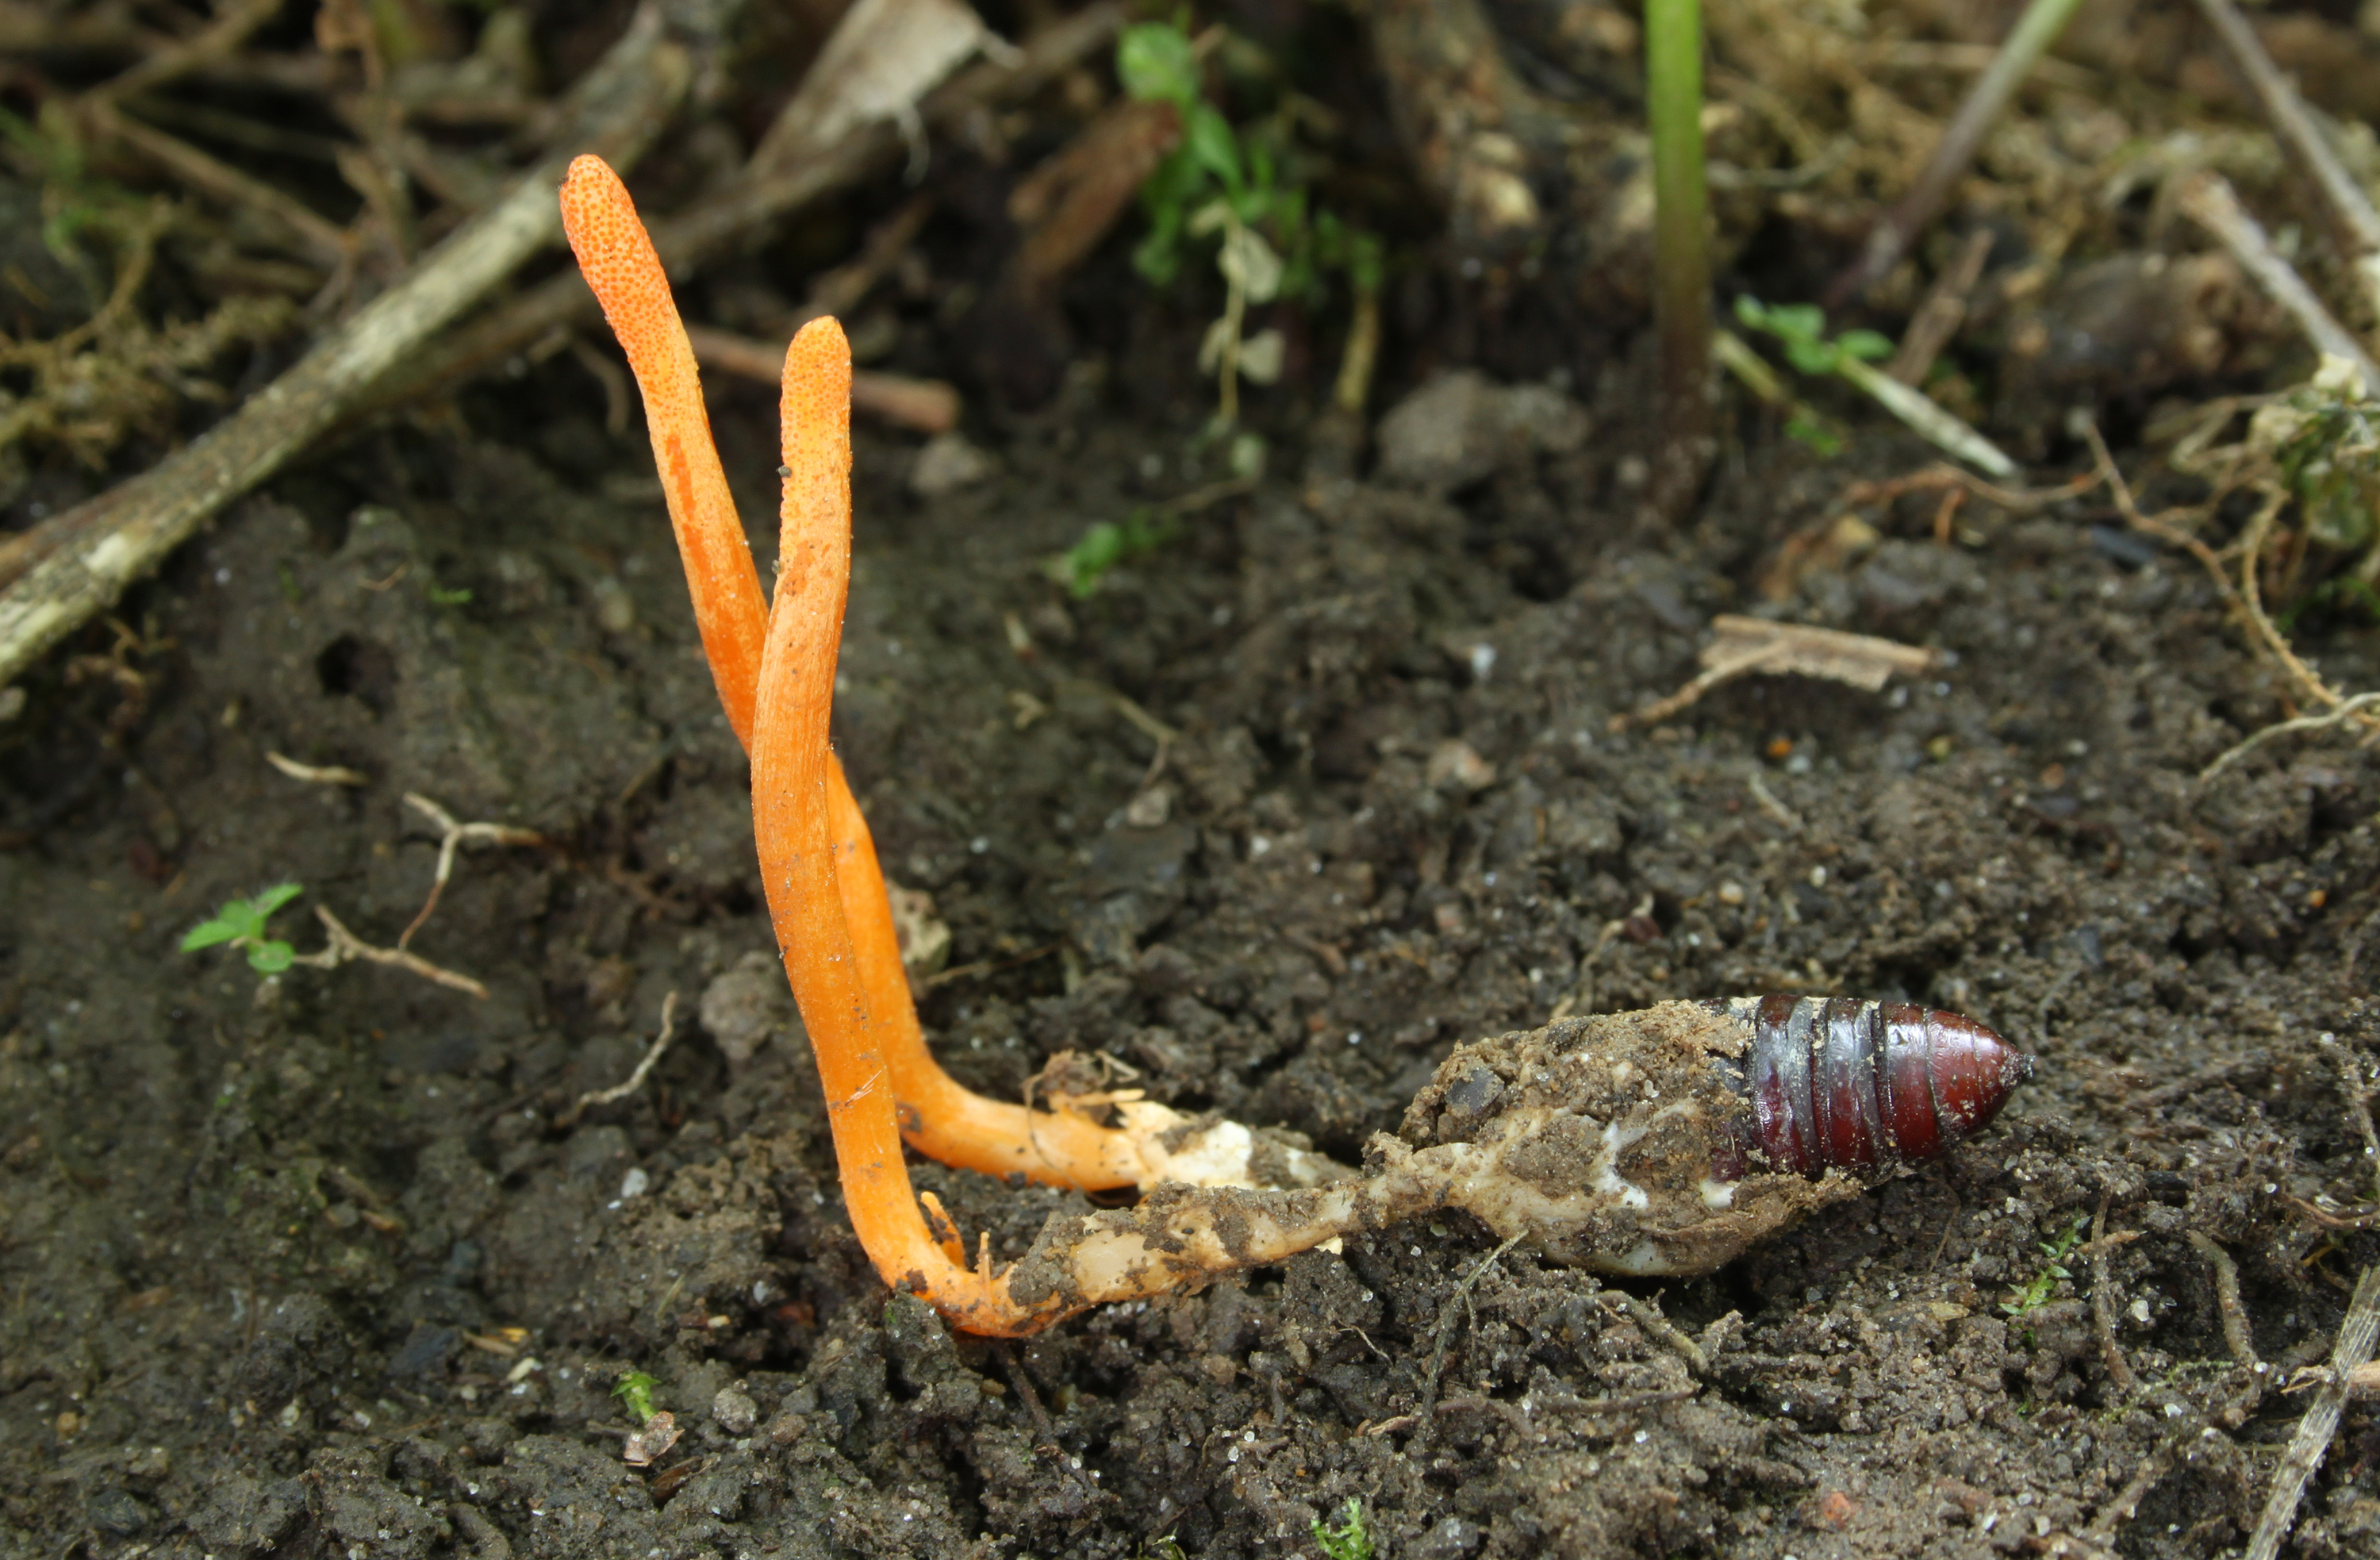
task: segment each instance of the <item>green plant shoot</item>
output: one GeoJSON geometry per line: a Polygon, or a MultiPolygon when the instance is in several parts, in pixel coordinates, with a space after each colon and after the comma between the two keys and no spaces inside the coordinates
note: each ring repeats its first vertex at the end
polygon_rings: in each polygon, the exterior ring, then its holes
{"type": "Polygon", "coordinates": [[[1914,388],[1895,380],[1872,365],[1893,352],[1891,343],[1876,332],[1855,328],[1831,337],[1826,335],[1824,311],[1813,304],[1769,305],[1747,295],[1737,298],[1733,311],[1742,324],[1778,338],[1791,366],[1807,374],[1835,376],[1846,381],[1930,442],[1995,478],[2006,480],[2018,474],[2016,463],[1972,427],[1914,388]]]}
{"type": "Polygon", "coordinates": [[[612,1390],[613,1395],[621,1399],[625,1409],[639,1427],[650,1421],[657,1411],[652,1399],[653,1391],[660,1384],[658,1379],[641,1371],[630,1370],[619,1378],[612,1390]]]}
{"type": "Polygon", "coordinates": [[[251,898],[228,899],[212,918],[189,930],[179,945],[184,953],[225,944],[244,949],[251,968],[265,975],[278,975],[291,967],[296,954],[290,943],[266,935],[266,922],[273,912],[303,893],[301,884],[284,883],[265,889],[251,898]]]}
{"type": "Polygon", "coordinates": [[[1892,343],[1878,333],[1863,329],[1849,330],[1830,339],[1825,335],[1825,312],[1815,304],[1766,304],[1747,295],[1737,298],[1734,312],[1742,324],[1778,337],[1789,361],[1798,371],[1814,376],[1838,372],[1846,359],[1873,362],[1891,356],[1892,343]]]}
{"type": "Polygon", "coordinates": [[[1121,524],[1100,520],[1090,525],[1073,547],[1049,560],[1044,572],[1077,599],[1086,599],[1095,593],[1107,574],[1119,565],[1156,551],[1179,534],[1179,521],[1145,506],[1133,511],[1121,524]]]}
{"type": "Polygon", "coordinates": [[[1328,1560],[1372,1560],[1377,1551],[1366,1529],[1361,1500],[1351,1497],[1342,1508],[1338,1524],[1331,1527],[1319,1518],[1311,1523],[1312,1534],[1328,1560]]]}
{"type": "Polygon", "coordinates": [[[1709,225],[1703,134],[1703,41],[1699,0],[1648,0],[1644,10],[1648,109],[1655,194],[1655,307],[1658,375],[1653,494],[1658,508],[1674,519],[1697,490],[1710,453],[1709,360],[1711,344],[1709,225]]]}
{"type": "Polygon", "coordinates": [[[1238,383],[1271,384],[1282,372],[1284,339],[1277,329],[1245,334],[1246,311],[1284,298],[1311,307],[1323,300],[1325,274],[1342,271],[1360,299],[1376,295],[1384,266],[1378,238],[1344,224],[1331,212],[1312,210],[1293,140],[1294,100],[1288,100],[1267,120],[1239,130],[1204,95],[1199,48],[1177,22],[1148,22],[1126,28],[1118,41],[1117,71],[1125,91],[1137,100],[1172,104],[1182,116],[1183,140],[1144,182],[1140,199],[1149,227],[1134,252],[1135,267],[1154,285],[1167,286],[1180,274],[1185,252],[1194,242],[1215,241],[1217,268],[1226,286],[1226,306],[1202,340],[1198,366],[1219,381],[1218,433],[1236,423],[1238,383]]]}
{"type": "Polygon", "coordinates": [[[2026,1285],[2012,1288],[1999,1309],[2010,1318],[2022,1321],[2045,1305],[2054,1294],[2058,1284],[2074,1276],[2063,1263],[2080,1243],[2089,1221],[2088,1215],[2078,1214],[2069,1228],[2055,1241],[2038,1243],[2046,1261],[2039,1272],[2026,1285]]]}

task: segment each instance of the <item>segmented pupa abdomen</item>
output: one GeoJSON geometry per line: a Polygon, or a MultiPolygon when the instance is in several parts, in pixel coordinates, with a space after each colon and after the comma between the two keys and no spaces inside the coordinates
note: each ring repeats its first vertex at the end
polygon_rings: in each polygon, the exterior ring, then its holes
{"type": "Polygon", "coordinates": [[[1731,999],[1708,1005],[1753,1027],[1753,1042],[1744,1061],[1743,1090],[1750,1104],[1747,1150],[1765,1157],[1771,1170],[1815,1175],[1837,1168],[1865,1176],[1886,1167],[1932,1159],[1985,1127],[2032,1070],[2031,1061],[1988,1028],[1957,1013],[1872,1000],[1773,996],[1731,999]]]}

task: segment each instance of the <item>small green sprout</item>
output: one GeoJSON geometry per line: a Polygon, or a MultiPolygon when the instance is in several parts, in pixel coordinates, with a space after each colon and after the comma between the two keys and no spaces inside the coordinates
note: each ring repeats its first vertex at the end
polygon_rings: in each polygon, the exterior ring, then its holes
{"type": "Polygon", "coordinates": [[[1078,600],[1094,595],[1107,574],[1118,565],[1156,551],[1179,534],[1179,520],[1145,506],[1133,511],[1122,523],[1098,521],[1087,527],[1080,539],[1068,550],[1049,559],[1044,572],[1078,600]]]}
{"type": "Polygon", "coordinates": [[[303,893],[302,885],[285,882],[261,891],[252,898],[227,900],[213,917],[188,931],[180,944],[181,951],[189,952],[225,944],[243,948],[252,968],[265,975],[278,975],[291,967],[296,954],[290,943],[265,936],[266,921],[274,911],[303,893]]]}
{"type": "Polygon", "coordinates": [[[468,588],[451,588],[442,587],[431,581],[427,588],[428,598],[433,605],[443,607],[453,607],[469,604],[473,599],[473,591],[468,588]]]}
{"type": "Polygon", "coordinates": [[[1892,343],[1879,333],[1863,329],[1849,330],[1829,340],[1825,335],[1825,312],[1815,304],[1767,305],[1746,294],[1736,299],[1735,313],[1743,325],[1779,337],[1789,361],[1801,372],[1815,375],[1839,372],[1846,359],[1873,362],[1891,356],[1892,343]]]}
{"type": "MultiPolygon", "coordinates": [[[[1828,338],[1823,311],[1813,304],[1768,305],[1745,294],[1737,298],[1734,308],[1737,319],[1749,328],[1778,337],[1791,366],[1806,374],[1837,376],[1852,384],[1925,439],[1989,475],[2005,481],[2017,475],[2015,462],[1968,424],[1915,388],[1895,380],[1873,365],[1892,353],[1892,343],[1876,332],[1855,328],[1828,338]]],[[[1823,452],[1823,432],[1815,424],[1791,434],[1823,452]]],[[[1731,362],[1741,376],[1743,365],[1731,362]]]]}
{"type": "Polygon", "coordinates": [[[1236,421],[1238,380],[1272,384],[1283,367],[1284,339],[1277,329],[1244,335],[1246,310],[1285,298],[1312,307],[1322,300],[1324,274],[1342,270],[1359,299],[1377,295],[1385,265],[1379,239],[1312,205],[1293,133],[1304,101],[1287,93],[1269,119],[1239,130],[1204,95],[1199,47],[1176,22],[1147,22],[1125,28],[1119,39],[1116,61],[1119,80],[1133,99],[1172,104],[1182,115],[1183,140],[1152,172],[1140,190],[1148,230],[1134,252],[1134,264],[1151,284],[1167,286],[1181,273],[1184,250],[1192,240],[1217,239],[1216,266],[1226,286],[1226,310],[1205,333],[1198,366],[1219,379],[1218,433],[1236,421]]]}
{"type": "Polygon", "coordinates": [[[630,1370],[619,1378],[613,1388],[613,1395],[621,1399],[625,1409],[640,1427],[650,1420],[656,1412],[652,1398],[653,1391],[660,1383],[657,1378],[640,1371],[630,1370]]]}
{"type": "Polygon", "coordinates": [[[1333,1527],[1318,1518],[1311,1525],[1312,1534],[1328,1560],[1372,1560],[1377,1551],[1366,1530],[1361,1499],[1351,1497],[1341,1509],[1339,1525],[1333,1527]]]}
{"type": "Polygon", "coordinates": [[[2022,1322],[2048,1302],[2059,1282],[2074,1276],[2063,1263],[2080,1243],[2090,1216],[2078,1213],[2070,1227],[2055,1241],[2038,1243],[2046,1260],[2043,1267],[2030,1282],[2022,1286],[2012,1288],[1999,1309],[2011,1318],[2022,1322]]]}

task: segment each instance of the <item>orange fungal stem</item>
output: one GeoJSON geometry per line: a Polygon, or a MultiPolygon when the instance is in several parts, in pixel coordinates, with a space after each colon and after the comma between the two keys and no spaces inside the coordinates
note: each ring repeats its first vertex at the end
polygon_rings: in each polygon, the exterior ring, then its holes
{"type": "MultiPolygon", "coordinates": [[[[664,273],[624,184],[602,160],[589,154],[574,161],[560,194],[565,229],[586,278],[626,354],[644,397],[651,438],[705,649],[730,725],[749,750],[767,613],[749,547],[711,438],[695,360],[664,273]]],[[[828,806],[838,866],[837,890],[857,953],[905,1139],[921,1152],[952,1166],[1092,1191],[1136,1185],[1140,1160],[1123,1136],[1075,1114],[1038,1112],[977,1095],[950,1078],[931,1054],[917,1017],[872,838],[839,761],[829,751],[828,806]]]]}
{"type": "MultiPolygon", "coordinates": [[[[787,350],[781,419],[786,468],[778,580],[762,654],[752,732],[754,827],[771,912],[794,991],[816,1053],[849,1217],[862,1243],[888,1284],[923,1296],[969,1330],[1002,1333],[1034,1329],[1043,1320],[1014,1305],[998,1277],[965,1268],[930,1231],[910,1183],[898,1131],[892,1079],[870,1012],[870,993],[843,907],[831,805],[829,731],[833,675],[842,629],[849,568],[849,350],[839,323],[824,318],[804,326],[787,350]]],[[[955,1232],[943,1217],[937,1220],[955,1245],[955,1232]]]]}

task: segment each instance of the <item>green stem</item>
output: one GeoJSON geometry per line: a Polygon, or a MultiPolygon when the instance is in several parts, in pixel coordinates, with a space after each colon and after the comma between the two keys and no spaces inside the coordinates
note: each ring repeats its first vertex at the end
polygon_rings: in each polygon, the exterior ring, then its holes
{"type": "Polygon", "coordinates": [[[1646,0],[1645,32],[1656,207],[1654,296],[1658,359],[1658,390],[1653,492],[1657,506],[1674,518],[1690,504],[1708,457],[1710,442],[1709,372],[1711,272],[1703,137],[1702,31],[1698,0],[1646,0]]]}

